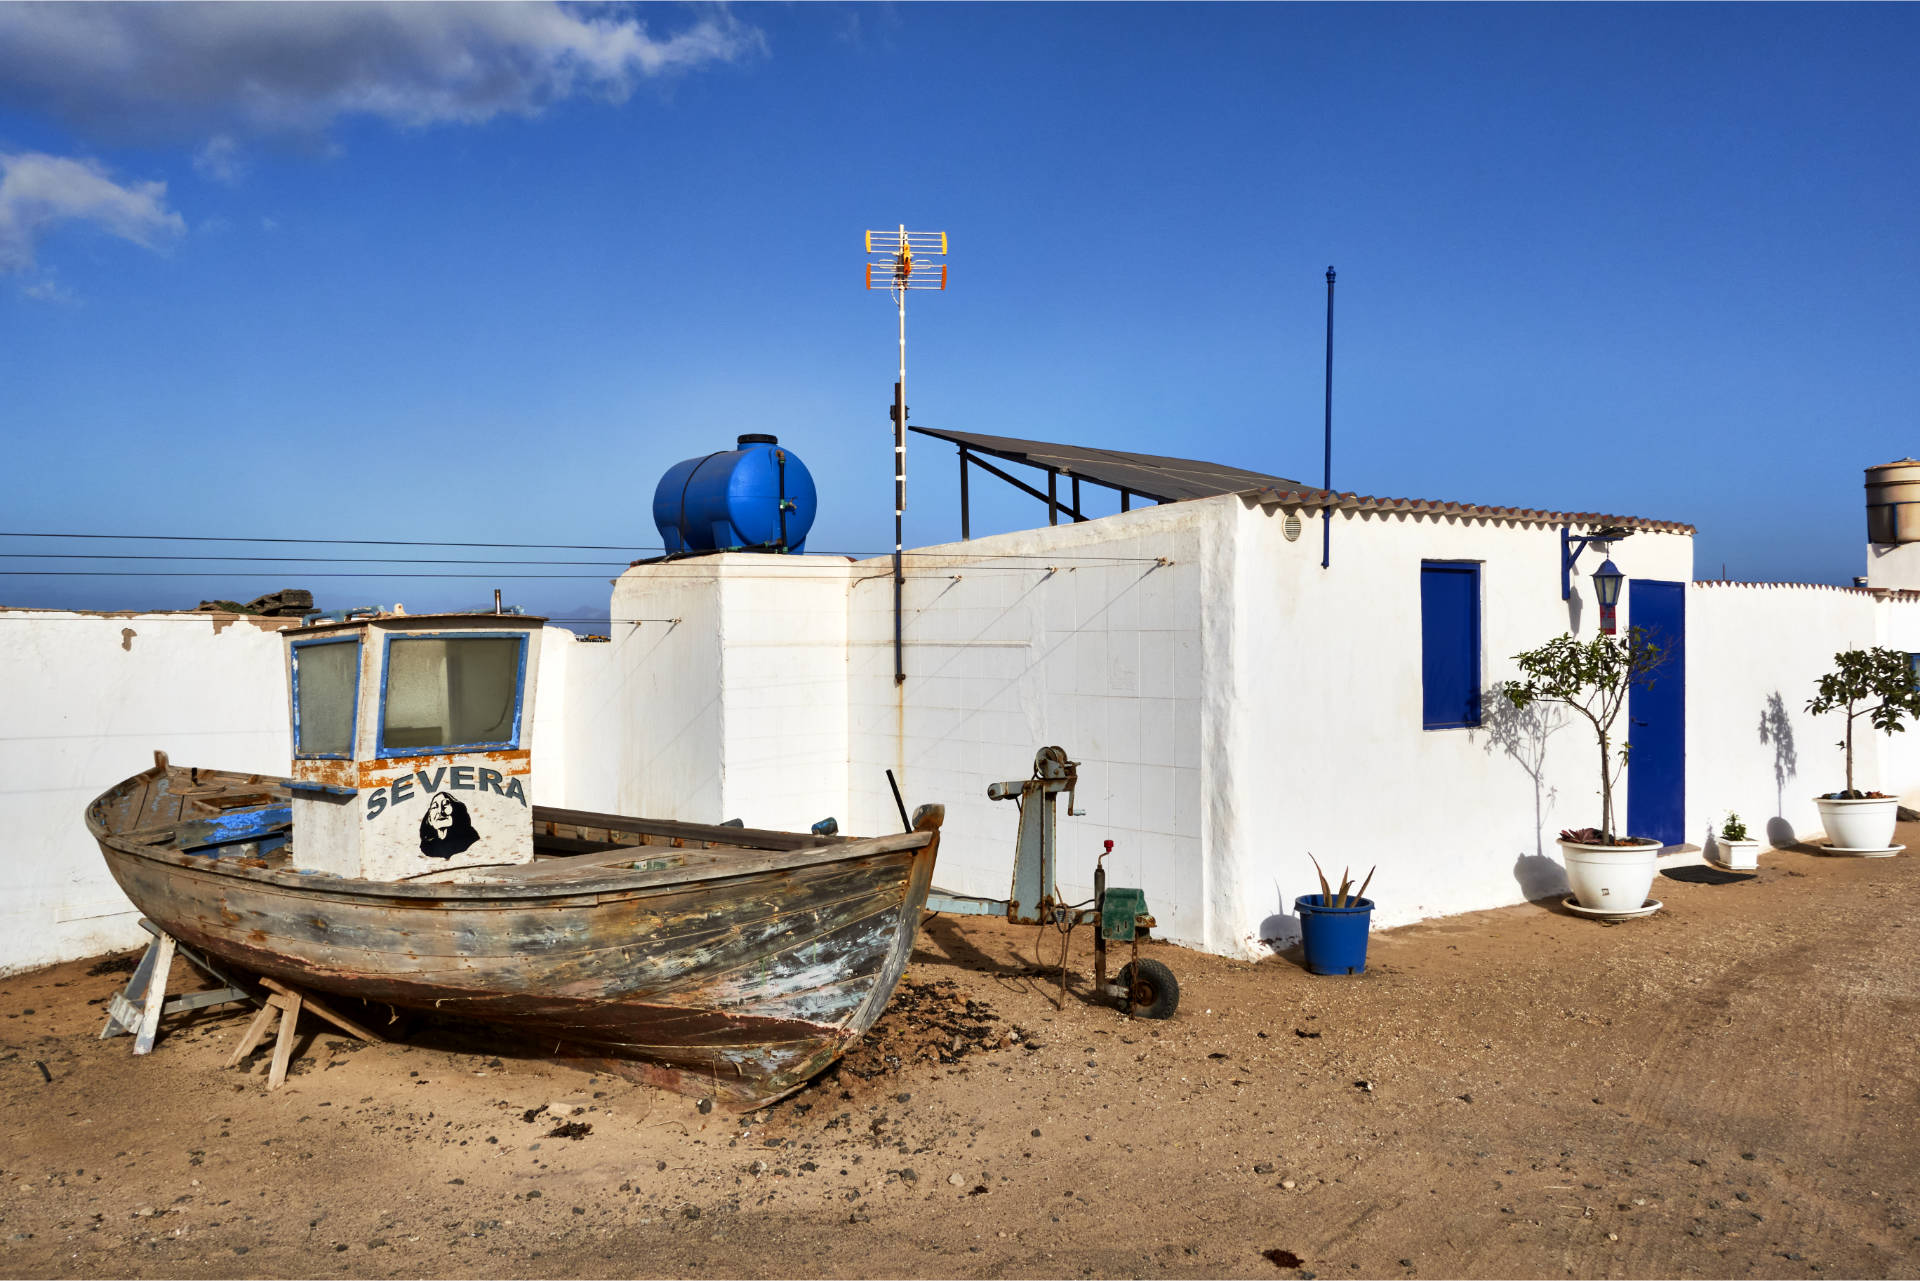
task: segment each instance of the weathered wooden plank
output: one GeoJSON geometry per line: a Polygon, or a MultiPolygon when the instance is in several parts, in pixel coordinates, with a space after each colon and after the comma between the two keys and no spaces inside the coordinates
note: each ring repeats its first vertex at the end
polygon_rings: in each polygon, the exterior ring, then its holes
{"type": "Polygon", "coordinates": [[[691,823],[605,814],[535,805],[532,809],[535,821],[549,821],[596,827],[612,831],[672,837],[693,841],[712,841],[735,847],[786,850],[839,843],[847,838],[691,823]]]}
{"type": "Polygon", "coordinates": [[[291,1053],[297,1033],[298,1018],[304,1001],[298,991],[284,991],[269,998],[269,1004],[280,1003],[281,1018],[269,1075],[268,1088],[275,1091],[284,1083],[291,1057],[291,1053]]]}
{"type": "Polygon", "coordinates": [[[259,1044],[275,1016],[281,1012],[279,1006],[270,997],[258,1010],[246,1029],[240,1042],[225,1064],[228,1069],[237,1066],[259,1044]]]}
{"type": "Polygon", "coordinates": [[[383,1043],[386,1038],[339,1013],[309,993],[288,987],[271,978],[263,978],[262,982],[268,989],[290,999],[298,998],[304,1008],[341,1028],[358,1039],[372,1043],[383,1043]]]}
{"type": "Polygon", "coordinates": [[[166,1001],[166,990],[175,948],[175,940],[171,935],[162,933],[148,948],[153,965],[145,991],[141,1019],[133,1050],[134,1055],[145,1055],[152,1050],[157,1034],[159,1020],[166,1001]]]}

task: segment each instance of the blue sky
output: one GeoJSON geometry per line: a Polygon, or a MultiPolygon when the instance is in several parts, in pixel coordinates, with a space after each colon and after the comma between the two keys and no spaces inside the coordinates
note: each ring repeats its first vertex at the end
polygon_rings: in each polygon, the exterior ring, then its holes
{"type": "MultiPolygon", "coordinates": [[[[1695,522],[1699,575],[1843,582],[1864,570],[1861,468],[1917,452],[1920,96],[1920,11],[1910,6],[485,6],[40,6],[0,4],[0,419],[10,465],[5,530],[658,546],[649,500],[660,473],[747,430],[774,431],[810,464],[822,494],[813,550],[877,553],[891,545],[889,400],[896,356],[891,302],[862,290],[862,230],[899,224],[949,232],[951,289],[909,300],[909,400],[918,424],[1203,458],[1318,481],[1326,267],[1339,269],[1335,484],[1365,493],[1634,514],[1695,522]]],[[[215,578],[0,578],[4,604],[163,605],[309,585],[327,606],[381,599],[430,608],[485,600],[494,581],[319,578],[354,566],[265,564],[215,578]]],[[[909,545],[957,537],[956,463],[950,446],[913,443],[909,545]]],[[[509,599],[561,615],[605,606],[600,565],[575,580],[501,580],[509,599]]],[[[7,540],[0,551],[293,555],[289,548],[7,540]]],[[[1033,503],[975,484],[975,532],[1042,523],[1033,503]]],[[[11,561],[5,568],[195,568],[190,564],[11,561]]]]}

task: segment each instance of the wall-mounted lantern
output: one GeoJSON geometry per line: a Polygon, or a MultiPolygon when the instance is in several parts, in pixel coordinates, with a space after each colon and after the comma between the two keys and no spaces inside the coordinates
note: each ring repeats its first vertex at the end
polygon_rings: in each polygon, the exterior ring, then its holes
{"type": "Polygon", "coordinates": [[[1616,608],[1625,577],[1609,558],[1595,572],[1592,577],[1601,611],[1600,620],[1600,629],[1604,634],[1613,635],[1616,630],[1616,608]]]}
{"type": "MultiPolygon", "coordinates": [[[[1582,536],[1572,535],[1569,527],[1562,527],[1560,534],[1561,539],[1562,599],[1567,600],[1571,595],[1571,571],[1580,553],[1593,543],[1610,543],[1629,537],[1633,531],[1620,526],[1606,526],[1582,536]]],[[[1614,590],[1616,601],[1618,592],[1618,571],[1614,571],[1616,576],[1614,590]]],[[[1610,610],[1612,602],[1603,602],[1610,610]]]]}

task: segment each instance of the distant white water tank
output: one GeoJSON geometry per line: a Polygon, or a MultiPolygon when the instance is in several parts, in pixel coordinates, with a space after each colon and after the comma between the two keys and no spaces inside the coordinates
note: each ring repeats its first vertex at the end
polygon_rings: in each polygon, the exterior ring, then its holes
{"type": "Polygon", "coordinates": [[[1920,461],[1907,458],[1898,461],[1869,467],[1865,470],[1868,540],[1875,544],[1896,544],[1920,542],[1920,461]]]}

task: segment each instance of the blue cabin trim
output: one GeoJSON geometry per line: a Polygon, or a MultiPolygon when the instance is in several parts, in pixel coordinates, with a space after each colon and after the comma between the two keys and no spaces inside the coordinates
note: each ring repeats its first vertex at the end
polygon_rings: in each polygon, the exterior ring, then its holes
{"type": "Polygon", "coordinates": [[[1423,729],[1471,728],[1481,725],[1481,602],[1479,561],[1421,561],[1421,661],[1423,729]]]}
{"type": "Polygon", "coordinates": [[[521,746],[528,640],[526,631],[441,631],[386,634],[383,652],[375,757],[381,759],[423,757],[470,751],[516,749],[521,746]],[[423,640],[430,639],[510,639],[518,642],[518,648],[511,736],[508,740],[413,747],[389,747],[385,740],[388,699],[388,677],[391,667],[391,648],[396,641],[423,640]]]}
{"type": "Polygon", "coordinates": [[[360,637],[350,636],[297,641],[291,642],[289,665],[290,674],[292,755],[296,759],[322,759],[351,760],[357,738],[360,685],[360,637]],[[353,671],[353,689],[348,737],[348,750],[343,753],[304,752],[300,750],[301,707],[299,689],[299,658],[301,649],[336,644],[352,644],[355,648],[353,671]]]}

